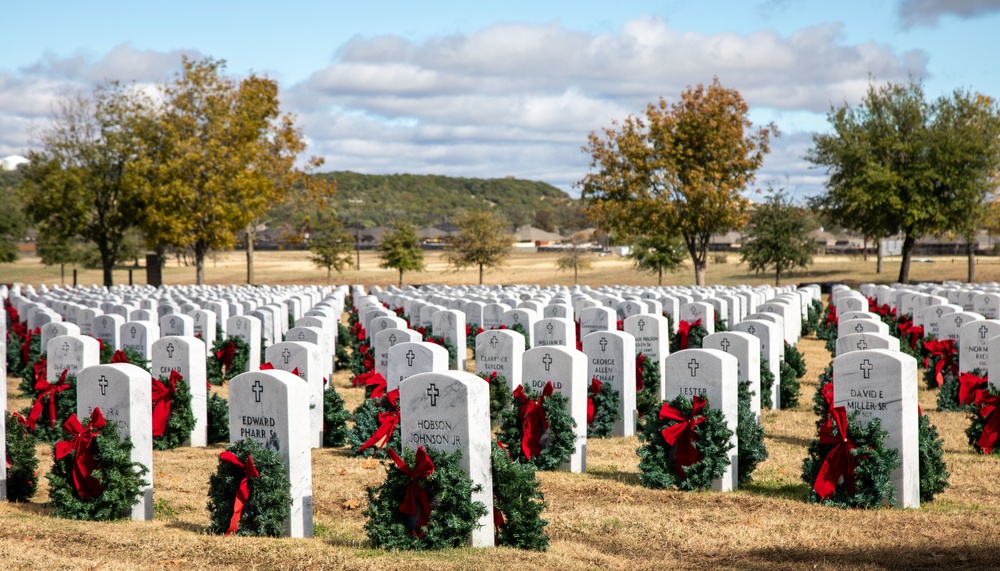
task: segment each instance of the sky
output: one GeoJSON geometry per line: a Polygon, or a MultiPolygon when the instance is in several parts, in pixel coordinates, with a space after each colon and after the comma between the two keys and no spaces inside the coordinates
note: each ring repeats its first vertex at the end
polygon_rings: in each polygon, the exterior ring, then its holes
{"type": "Polygon", "coordinates": [[[860,0],[668,1],[622,0],[618,2],[510,0],[497,4],[462,1],[382,2],[178,0],[169,3],[99,0],[84,3],[0,0],[4,23],[0,39],[0,157],[28,152],[38,131],[45,128],[59,99],[111,79],[151,86],[169,81],[178,71],[182,56],[224,59],[232,76],[265,75],[279,82],[282,110],[294,114],[309,144],[306,154],[326,159],[322,170],[346,170],[374,174],[409,173],[488,178],[508,176],[548,182],[578,197],[576,183],[589,172],[589,156],[582,150],[589,132],[606,128],[661,98],[675,102],[686,87],[718,80],[743,94],[755,125],[773,122],[781,131],[755,180],[755,188],[785,187],[797,200],[821,192],[826,176],[804,160],[814,133],[826,131],[830,106],[859,103],[870,82],[921,80],[930,99],[964,89],[1000,98],[1000,0],[860,0]]]}

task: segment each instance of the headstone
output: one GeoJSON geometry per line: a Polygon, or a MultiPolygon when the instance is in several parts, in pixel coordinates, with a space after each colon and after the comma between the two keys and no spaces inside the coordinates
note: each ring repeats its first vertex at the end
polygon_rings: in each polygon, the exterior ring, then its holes
{"type": "Polygon", "coordinates": [[[993,319],[986,319],[982,320],[971,321],[962,326],[959,331],[958,348],[959,372],[971,372],[979,368],[984,374],[988,372],[989,364],[988,354],[989,350],[988,341],[1000,334],[1000,321],[993,319]]]}
{"type": "Polygon", "coordinates": [[[47,356],[46,380],[50,383],[55,383],[65,369],[68,376],[77,377],[82,369],[100,364],[100,344],[96,339],[80,335],[60,335],[49,340],[46,350],[47,356]]]}
{"type": "Polygon", "coordinates": [[[457,371],[420,373],[409,377],[400,384],[400,433],[402,447],[414,450],[421,446],[451,453],[461,451],[460,466],[466,471],[477,490],[472,492],[472,501],[482,502],[488,510],[479,520],[479,526],[471,534],[470,545],[477,547],[494,546],[493,499],[493,488],[491,464],[490,403],[488,384],[473,374],[457,371]]]}
{"type": "Polygon", "coordinates": [[[374,336],[372,343],[373,358],[375,363],[375,371],[387,380],[389,372],[388,370],[389,358],[388,352],[390,348],[398,344],[410,342],[422,342],[422,337],[420,333],[407,328],[402,328],[398,329],[388,329],[377,332],[374,336]]]}
{"type": "Polygon", "coordinates": [[[680,319],[692,324],[700,320],[701,324],[706,330],[709,335],[715,332],[715,308],[710,303],[699,301],[682,304],[680,308],[680,319]]]}
{"type": "Polygon", "coordinates": [[[249,349],[248,366],[248,371],[255,371],[259,369],[261,353],[261,324],[259,319],[250,315],[238,315],[229,318],[226,328],[228,336],[239,338],[248,344],[249,349]]]}
{"type": "Polygon", "coordinates": [[[144,359],[148,361],[151,357],[153,342],[159,338],[159,327],[154,323],[146,321],[124,322],[119,329],[119,337],[122,350],[134,350],[144,359]]]}
{"type": "Polygon", "coordinates": [[[193,447],[202,447],[207,445],[207,378],[205,352],[205,344],[202,340],[192,337],[169,336],[160,338],[152,344],[151,372],[154,377],[168,379],[172,371],[177,371],[187,383],[191,394],[191,406],[195,421],[195,425],[190,434],[189,445],[193,447]]]}
{"type": "Polygon", "coordinates": [[[154,472],[152,448],[152,402],[150,374],[137,366],[125,363],[90,366],[82,370],[77,377],[77,415],[83,423],[90,416],[95,408],[99,408],[108,423],[114,423],[122,440],[130,438],[133,446],[129,460],[142,464],[148,469],[139,499],[130,512],[133,520],[148,521],[153,519],[153,476],[154,472]]]}
{"type": "Polygon", "coordinates": [[[773,322],[753,319],[748,319],[734,326],[734,330],[748,333],[755,336],[760,342],[762,360],[767,358],[767,365],[773,376],[774,382],[772,386],[772,409],[776,410],[780,408],[780,365],[783,360],[784,344],[781,330],[779,325],[773,322]]]}
{"type": "Polygon", "coordinates": [[[646,358],[658,364],[658,369],[660,373],[660,380],[658,392],[659,400],[663,401],[665,388],[663,383],[664,361],[669,352],[669,327],[668,320],[661,315],[635,315],[624,319],[624,331],[633,336],[637,353],[644,354],[646,358]]]}
{"type": "Polygon", "coordinates": [[[902,353],[877,349],[851,352],[836,357],[833,361],[834,389],[834,406],[845,406],[849,415],[855,411],[860,411],[860,421],[867,423],[876,418],[881,419],[881,427],[889,433],[885,443],[887,447],[899,450],[902,466],[893,471],[892,480],[896,490],[897,507],[918,508],[920,503],[917,380],[917,364],[914,358],[902,353]]]}
{"type": "Polygon", "coordinates": [[[463,372],[466,368],[466,352],[467,348],[465,314],[459,310],[447,309],[436,312],[432,317],[432,334],[436,336],[442,336],[456,348],[457,362],[454,367],[463,372]]]}
{"type": "Polygon", "coordinates": [[[292,504],[290,517],[285,526],[285,537],[313,537],[312,516],[313,508],[311,455],[310,451],[309,388],[300,378],[281,370],[258,370],[237,375],[229,384],[230,413],[229,418],[230,442],[234,443],[248,438],[278,454],[283,461],[291,487],[292,504]]]}
{"type": "Polygon", "coordinates": [[[567,398],[568,412],[575,422],[575,449],[568,463],[563,464],[559,469],[576,473],[586,472],[587,410],[587,397],[590,380],[587,376],[587,358],[583,353],[572,348],[556,346],[534,348],[524,353],[521,379],[525,387],[537,393],[543,390],[548,382],[552,381],[555,391],[567,398]]]}
{"type": "Polygon", "coordinates": [[[751,394],[750,403],[756,422],[760,422],[761,407],[760,396],[761,392],[760,381],[760,342],[757,337],[748,333],[737,331],[730,331],[717,333],[706,336],[703,340],[703,349],[717,349],[736,357],[738,362],[738,383],[749,382],[749,390],[751,394]]]}
{"type": "Polygon", "coordinates": [[[323,441],[323,397],[324,393],[323,378],[325,367],[322,353],[318,346],[312,343],[293,341],[279,342],[265,350],[266,359],[275,369],[291,372],[297,371],[298,376],[308,386],[309,402],[310,434],[308,441],[310,446],[314,448],[321,448],[323,441]]]}
{"type": "Polygon", "coordinates": [[[398,388],[403,380],[415,374],[429,372],[442,372],[448,370],[449,357],[446,349],[442,346],[427,342],[407,342],[398,344],[388,349],[388,361],[387,392],[398,388]]]}
{"type": "Polygon", "coordinates": [[[923,318],[924,336],[933,336],[939,339],[940,331],[941,319],[948,314],[959,312],[961,311],[961,306],[950,304],[939,304],[928,307],[924,311],[923,318]]]}
{"type": "Polygon", "coordinates": [[[162,336],[179,336],[192,337],[195,335],[194,324],[194,320],[190,315],[176,314],[163,315],[159,320],[159,325],[162,336]]]}
{"type": "Polygon", "coordinates": [[[119,334],[121,326],[125,323],[124,317],[116,314],[104,314],[99,316],[95,317],[93,327],[92,336],[102,341],[104,345],[111,347],[114,351],[122,349],[119,334]]]}
{"type": "Polygon", "coordinates": [[[590,307],[582,309],[579,313],[580,319],[580,330],[579,334],[581,340],[591,333],[599,331],[613,331],[617,328],[615,320],[616,316],[614,311],[605,307],[590,307]]]}
{"type": "Polygon", "coordinates": [[[595,377],[606,387],[617,391],[619,395],[619,410],[622,419],[616,422],[612,432],[612,436],[631,436],[635,434],[636,420],[635,339],[629,334],[617,331],[597,331],[584,337],[582,343],[583,352],[587,360],[587,381],[595,377]]]}
{"type": "Polygon", "coordinates": [[[476,373],[489,375],[495,372],[506,379],[508,390],[512,391],[518,386],[522,386],[522,358],[524,351],[524,338],[519,332],[508,330],[490,330],[479,334],[476,338],[476,373]]]}
{"type": "Polygon", "coordinates": [[[876,321],[864,319],[855,319],[847,321],[838,321],[838,336],[847,335],[854,333],[875,333],[885,335],[889,335],[888,325],[881,321],[876,321]]]}
{"type": "Polygon", "coordinates": [[[564,346],[576,349],[575,323],[563,318],[546,318],[538,321],[534,325],[534,329],[532,335],[532,343],[534,347],[551,346],[564,346]]]}
{"type": "Polygon", "coordinates": [[[736,434],[738,418],[738,387],[737,383],[739,363],[735,356],[716,349],[688,349],[673,354],[667,357],[665,366],[666,400],[671,401],[679,395],[683,395],[688,401],[698,394],[707,399],[710,407],[722,411],[728,428],[734,433],[730,441],[734,447],[729,451],[730,464],[720,479],[713,481],[712,489],[716,491],[732,491],[738,487],[738,440],[736,434]]]}
{"type": "Polygon", "coordinates": [[[853,333],[836,338],[836,355],[838,356],[849,352],[876,349],[884,349],[892,351],[900,351],[900,340],[890,335],[886,335],[872,332],[873,333],[853,333]]]}
{"type": "Polygon", "coordinates": [[[215,344],[217,332],[216,323],[216,315],[213,311],[200,309],[194,311],[190,314],[193,320],[193,335],[203,341],[206,348],[206,357],[208,356],[208,352],[211,351],[215,344]]]}

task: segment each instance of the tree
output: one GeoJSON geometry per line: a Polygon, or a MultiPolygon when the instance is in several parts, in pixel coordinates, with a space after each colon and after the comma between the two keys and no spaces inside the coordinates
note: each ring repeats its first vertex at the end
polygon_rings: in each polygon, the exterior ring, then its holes
{"type": "Polygon", "coordinates": [[[557,268],[561,270],[572,270],[574,274],[574,285],[578,285],[578,271],[590,269],[593,265],[593,260],[589,255],[590,249],[584,245],[589,243],[583,232],[577,232],[571,236],[569,243],[569,247],[564,250],[558,258],[556,262],[557,268]]]}
{"type": "Polygon", "coordinates": [[[626,239],[647,234],[668,234],[673,230],[682,235],[694,265],[697,285],[704,285],[709,240],[714,235],[740,229],[745,222],[748,200],[740,194],[751,184],[769,148],[770,137],[779,135],[773,123],[754,131],[748,116],[748,107],[737,90],[724,88],[716,78],[711,85],[685,89],[679,102],[670,105],[661,97],[658,103],[648,105],[644,119],[633,115],[599,133],[591,132],[584,150],[591,155],[591,171],[579,184],[583,197],[589,204],[588,212],[602,228],[626,239]]]}
{"type": "MultiPolygon", "coordinates": [[[[181,72],[163,89],[163,105],[159,120],[159,135],[152,160],[154,168],[144,226],[151,245],[191,246],[194,254],[197,284],[205,284],[204,261],[209,250],[233,247],[236,233],[244,230],[270,208],[281,201],[295,174],[293,166],[295,158],[304,148],[302,134],[295,126],[293,117],[281,114],[276,81],[254,75],[238,80],[225,76],[225,62],[208,58],[196,61],[184,58],[181,72]]],[[[251,245],[247,261],[252,264],[251,245]]]]}
{"type": "Polygon", "coordinates": [[[124,234],[135,225],[144,206],[145,157],[152,123],[152,106],[150,100],[135,87],[110,82],[98,86],[89,98],[81,94],[67,96],[59,101],[52,123],[41,131],[35,144],[38,149],[29,153],[23,189],[29,215],[53,239],[63,242],[78,238],[94,244],[99,252],[104,286],[113,286],[112,269],[121,258],[124,234]]]}
{"type": "Polygon", "coordinates": [[[84,249],[74,238],[68,238],[57,233],[48,231],[44,226],[40,225],[37,229],[36,251],[43,265],[49,266],[56,265],[60,266],[61,283],[65,286],[65,266],[69,264],[75,264],[83,261],[84,249]]]}
{"type": "Polygon", "coordinates": [[[663,270],[674,272],[680,269],[683,265],[686,255],[684,242],[679,236],[668,234],[649,234],[640,236],[633,240],[630,250],[627,256],[633,260],[636,270],[658,274],[658,285],[662,285],[663,270]]]}
{"type": "Polygon", "coordinates": [[[741,262],[748,264],[751,270],[759,274],[771,270],[775,271],[775,287],[780,286],[782,272],[797,268],[807,268],[812,262],[812,256],[816,248],[815,242],[808,234],[813,228],[811,220],[801,208],[796,208],[781,190],[772,193],[763,203],[759,203],[753,211],[741,241],[741,262]]]}
{"type": "Polygon", "coordinates": [[[402,287],[404,271],[421,271],[425,269],[423,251],[420,247],[415,227],[411,224],[406,222],[397,222],[393,227],[392,231],[385,235],[377,248],[381,262],[380,267],[388,269],[396,269],[399,273],[399,287],[402,287]]]}
{"type": "Polygon", "coordinates": [[[512,242],[512,237],[508,230],[508,220],[489,211],[466,211],[457,215],[453,222],[459,229],[458,235],[454,237],[445,253],[446,260],[457,269],[472,266],[479,266],[479,285],[483,283],[484,268],[491,268],[501,265],[509,255],[512,242]]]}
{"type": "Polygon", "coordinates": [[[17,261],[19,254],[19,244],[24,238],[27,229],[21,200],[16,191],[23,179],[23,170],[19,168],[13,171],[0,171],[0,204],[4,204],[4,215],[0,217],[0,263],[11,263],[17,261]]]}
{"type": "Polygon", "coordinates": [[[921,84],[911,79],[908,83],[870,84],[863,101],[857,107],[845,104],[827,113],[832,132],[814,135],[814,146],[805,158],[815,165],[825,168],[829,176],[825,192],[816,203],[840,224],[868,236],[903,235],[899,282],[908,282],[912,248],[921,237],[953,231],[969,237],[972,214],[980,209],[996,183],[995,177],[1000,168],[1000,114],[993,99],[959,90],[928,104],[921,84]]]}
{"type": "Polygon", "coordinates": [[[316,266],[327,269],[327,286],[331,280],[331,270],[335,270],[339,273],[351,265],[353,239],[346,231],[341,221],[330,211],[319,213],[316,223],[313,227],[313,231],[309,237],[308,247],[312,255],[310,259],[316,266]]]}

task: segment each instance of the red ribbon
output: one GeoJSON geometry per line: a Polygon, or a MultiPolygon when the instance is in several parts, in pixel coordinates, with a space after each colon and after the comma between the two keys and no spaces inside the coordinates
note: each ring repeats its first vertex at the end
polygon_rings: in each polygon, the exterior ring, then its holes
{"type": "Polygon", "coordinates": [[[935,369],[935,377],[938,388],[944,383],[943,373],[944,366],[948,366],[953,376],[958,375],[958,364],[954,359],[956,351],[954,340],[949,339],[941,340],[932,339],[924,343],[924,348],[929,354],[924,363],[926,369],[929,359],[936,358],[935,369]]]}
{"type": "Polygon", "coordinates": [[[828,382],[821,388],[821,393],[826,402],[826,408],[825,419],[819,428],[819,434],[820,438],[828,437],[832,436],[832,420],[831,416],[834,406],[834,390],[832,382],[828,382]]]}
{"type": "Polygon", "coordinates": [[[979,408],[979,413],[987,421],[978,440],[978,444],[984,454],[991,454],[1000,434],[1000,400],[1000,396],[991,394],[985,390],[978,391],[975,399],[975,403],[979,408]]]}
{"type": "Polygon", "coordinates": [[[490,375],[486,377],[483,377],[486,382],[491,383],[496,380],[498,376],[497,371],[492,371],[490,375]]]}
{"type": "Polygon", "coordinates": [[[369,398],[378,398],[386,394],[387,382],[385,378],[379,373],[373,370],[356,377],[356,382],[358,386],[363,385],[367,387],[372,387],[369,398]]]}
{"type": "Polygon", "coordinates": [[[41,381],[45,380],[47,376],[47,359],[43,356],[41,356],[38,361],[36,361],[33,367],[34,379],[36,384],[41,381]]]}
{"type": "Polygon", "coordinates": [[[152,435],[156,437],[160,436],[165,432],[170,414],[172,400],[176,394],[176,382],[183,380],[182,375],[176,371],[171,371],[169,378],[166,384],[154,378],[152,380],[152,435]]]}
{"type": "Polygon", "coordinates": [[[838,326],[839,321],[837,316],[836,307],[832,304],[828,306],[830,310],[826,317],[825,328],[829,330],[838,326]]]}
{"type": "Polygon", "coordinates": [[[678,327],[679,343],[680,350],[686,349],[688,346],[689,333],[691,329],[700,325],[701,325],[701,319],[699,319],[691,323],[684,320],[681,320],[678,327]]]}
{"type": "Polygon", "coordinates": [[[271,370],[275,369],[275,368],[272,363],[271,364],[269,361],[264,363],[260,366],[259,370],[271,370]]]}
{"type": "Polygon", "coordinates": [[[593,422],[595,414],[595,407],[593,397],[594,396],[600,393],[603,387],[602,383],[597,378],[593,378],[589,389],[589,393],[587,399],[587,424],[591,425],[593,422]]]}
{"type": "Polygon", "coordinates": [[[554,394],[554,387],[550,380],[544,388],[540,397],[536,400],[530,399],[525,392],[523,386],[518,386],[513,392],[513,396],[520,404],[518,415],[522,430],[522,438],[521,447],[527,461],[541,453],[540,439],[544,431],[548,428],[548,424],[543,407],[544,399],[554,394]]]}
{"type": "Polygon", "coordinates": [[[64,424],[64,429],[72,435],[72,439],[65,441],[60,441],[55,444],[55,459],[59,460],[74,452],[74,461],[72,469],[72,479],[76,490],[81,499],[87,501],[97,497],[102,494],[103,488],[99,481],[91,474],[98,466],[91,449],[92,442],[106,423],[102,413],[99,408],[94,408],[86,429],[75,414],[71,414],[64,424]]]}
{"type": "Polygon", "coordinates": [[[695,448],[694,443],[701,439],[694,432],[695,427],[707,419],[699,413],[707,406],[707,401],[699,395],[695,395],[692,400],[692,410],[689,416],[685,416],[681,411],[675,408],[668,402],[664,402],[659,413],[659,420],[673,420],[678,422],[663,429],[661,433],[666,443],[674,448],[674,461],[675,473],[684,478],[685,473],[684,468],[693,465],[702,459],[702,454],[695,448]]]}
{"type": "Polygon", "coordinates": [[[814,489],[821,499],[826,499],[834,494],[837,484],[842,478],[848,493],[856,493],[857,464],[852,452],[857,446],[847,437],[848,427],[848,421],[845,407],[841,406],[832,408],[829,415],[837,425],[837,434],[820,435],[820,443],[826,445],[835,445],[827,454],[821,466],[814,484],[814,489]]]}
{"type": "Polygon", "coordinates": [[[48,397],[49,419],[50,427],[55,427],[57,422],[56,401],[55,396],[59,393],[72,387],[66,381],[68,371],[64,370],[55,384],[51,384],[43,379],[36,382],[34,388],[38,393],[36,400],[33,404],[27,420],[27,424],[30,429],[34,430],[43,410],[43,401],[48,397]]]}
{"type": "Polygon", "coordinates": [[[432,460],[421,445],[416,452],[414,467],[410,468],[396,452],[391,449],[387,450],[388,455],[400,470],[409,477],[410,481],[403,501],[399,508],[402,513],[416,518],[416,525],[413,531],[415,537],[423,537],[424,533],[421,529],[430,521],[430,503],[425,490],[420,486],[419,481],[427,478],[434,472],[435,468],[432,460]]]}
{"type": "Polygon", "coordinates": [[[373,434],[358,450],[359,452],[373,446],[377,449],[382,449],[388,443],[395,431],[400,421],[399,401],[400,395],[398,388],[386,393],[385,397],[394,410],[385,412],[380,412],[378,416],[379,426],[373,434]]]}
{"type": "Polygon", "coordinates": [[[26,331],[21,348],[23,362],[26,366],[29,363],[31,346],[31,342],[35,334],[40,334],[40,328],[33,329],[35,330],[26,331]]]}
{"type": "Polygon", "coordinates": [[[124,351],[120,350],[116,350],[113,355],[110,362],[113,363],[130,363],[124,351]]]}
{"type": "Polygon", "coordinates": [[[233,514],[231,518],[229,527],[225,534],[226,536],[231,535],[237,531],[239,526],[239,522],[245,505],[249,498],[248,478],[258,478],[260,475],[253,462],[252,456],[248,454],[246,463],[241,462],[234,454],[228,451],[223,451],[220,455],[220,459],[235,466],[243,471],[243,477],[240,482],[235,498],[234,505],[233,514]]]}
{"type": "Polygon", "coordinates": [[[232,366],[232,361],[236,351],[236,347],[234,341],[229,341],[224,348],[215,353],[216,358],[221,362],[225,370],[228,371],[232,366]]]}
{"type": "Polygon", "coordinates": [[[970,373],[961,373],[958,380],[959,384],[959,394],[958,392],[959,403],[964,406],[971,404],[975,401],[978,391],[986,388],[988,381],[988,375],[983,377],[979,377],[970,373]]]}
{"type": "Polygon", "coordinates": [[[642,353],[638,353],[636,360],[636,390],[637,392],[641,391],[644,387],[643,380],[643,373],[646,361],[646,356],[642,353]]]}

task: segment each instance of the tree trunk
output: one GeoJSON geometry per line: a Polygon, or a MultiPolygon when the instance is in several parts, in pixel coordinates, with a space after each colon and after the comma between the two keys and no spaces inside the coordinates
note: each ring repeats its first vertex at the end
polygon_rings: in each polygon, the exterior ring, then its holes
{"type": "Polygon", "coordinates": [[[205,283],[204,262],[206,253],[208,248],[200,243],[196,243],[194,246],[194,251],[196,271],[196,285],[204,285],[205,283]]]}
{"type": "Polygon", "coordinates": [[[402,288],[403,284],[403,277],[404,271],[401,267],[399,270],[399,278],[398,287],[402,288]]]}
{"type": "Polygon", "coordinates": [[[60,265],[61,281],[61,285],[65,286],[65,263],[61,264],[60,265]]]}
{"type": "Polygon", "coordinates": [[[484,269],[483,264],[479,264],[479,285],[483,285],[483,279],[484,269]]]}
{"type": "Polygon", "coordinates": [[[868,238],[864,236],[863,241],[863,261],[866,262],[868,261],[868,238]]]}
{"type": "Polygon", "coordinates": [[[251,224],[246,229],[246,247],[247,269],[247,285],[253,285],[254,281],[254,268],[253,264],[254,248],[254,233],[251,224]]]}
{"type": "Polygon", "coordinates": [[[706,260],[699,260],[695,259],[694,262],[694,266],[696,282],[696,285],[701,286],[705,285],[706,264],[706,260]]]}
{"type": "Polygon", "coordinates": [[[967,282],[971,284],[975,282],[976,274],[976,270],[975,265],[976,263],[974,247],[974,240],[968,240],[966,246],[966,251],[968,262],[968,276],[967,282]]]}
{"type": "Polygon", "coordinates": [[[329,286],[331,283],[331,266],[327,266],[327,285],[329,286]]]}
{"type": "Polygon", "coordinates": [[[915,239],[907,233],[904,239],[901,252],[902,256],[898,281],[903,284],[909,283],[909,274],[912,249],[915,244],[915,239]]]}
{"type": "Polygon", "coordinates": [[[877,262],[876,273],[881,274],[883,270],[883,252],[881,246],[881,241],[880,239],[876,241],[877,253],[877,262]]]}
{"type": "Polygon", "coordinates": [[[658,271],[658,286],[662,286],[663,268],[659,266],[658,271]]]}
{"type": "Polygon", "coordinates": [[[780,285],[781,269],[780,265],[776,265],[775,286],[776,288],[781,286],[780,285]]]}
{"type": "Polygon", "coordinates": [[[578,285],[578,264],[574,264],[574,285],[578,285]]]}

